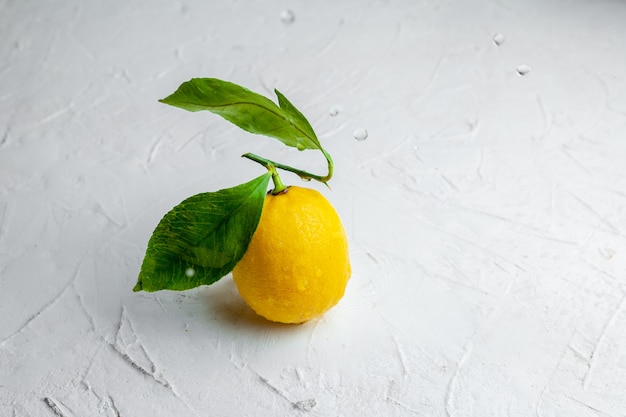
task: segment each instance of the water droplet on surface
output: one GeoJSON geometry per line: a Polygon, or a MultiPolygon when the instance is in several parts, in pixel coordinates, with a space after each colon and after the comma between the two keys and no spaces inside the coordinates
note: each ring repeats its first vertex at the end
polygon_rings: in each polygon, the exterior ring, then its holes
{"type": "Polygon", "coordinates": [[[338,115],[340,111],[340,109],[336,104],[329,109],[329,115],[332,117],[334,117],[338,115]]]}
{"type": "Polygon", "coordinates": [[[498,46],[502,45],[505,41],[506,40],[504,35],[500,33],[496,33],[493,37],[493,42],[498,46]]]}
{"type": "Polygon", "coordinates": [[[301,143],[297,143],[296,146],[297,150],[300,151],[304,151],[306,149],[305,145],[301,143]]]}
{"type": "Polygon", "coordinates": [[[285,24],[290,24],[294,22],[295,20],[295,14],[292,10],[288,9],[285,10],[280,13],[280,17],[281,21],[285,24]]]}
{"type": "Polygon", "coordinates": [[[186,269],[185,274],[187,277],[191,277],[195,276],[196,272],[195,269],[190,267],[186,269]]]}
{"type": "Polygon", "coordinates": [[[522,76],[527,75],[530,71],[531,70],[529,66],[527,65],[519,65],[516,70],[519,75],[522,76]]]}
{"type": "Polygon", "coordinates": [[[362,141],[366,140],[368,136],[368,132],[367,130],[363,128],[358,128],[360,129],[356,129],[353,133],[353,137],[358,141],[362,141]]]}

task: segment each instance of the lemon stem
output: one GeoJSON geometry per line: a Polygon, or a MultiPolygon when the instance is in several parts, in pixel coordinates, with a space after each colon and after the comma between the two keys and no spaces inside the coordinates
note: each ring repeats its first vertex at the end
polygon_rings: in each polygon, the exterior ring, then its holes
{"type": "Polygon", "coordinates": [[[331,157],[323,148],[321,150],[327,160],[328,168],[328,174],[324,176],[318,175],[279,163],[275,162],[252,153],[247,153],[241,156],[251,160],[252,160],[266,167],[271,174],[274,182],[275,188],[272,192],[272,194],[277,194],[286,188],[282,183],[277,173],[276,169],[282,169],[294,173],[304,180],[308,181],[312,179],[323,183],[328,186],[327,183],[332,177],[334,169],[334,165],[331,157]],[[279,192],[275,190],[282,187],[279,192]]]}
{"type": "Polygon", "coordinates": [[[274,184],[274,189],[270,192],[274,195],[275,195],[279,194],[287,189],[287,188],[282,182],[282,181],[279,176],[275,166],[271,165],[267,167],[271,174],[272,180],[274,184]]]}

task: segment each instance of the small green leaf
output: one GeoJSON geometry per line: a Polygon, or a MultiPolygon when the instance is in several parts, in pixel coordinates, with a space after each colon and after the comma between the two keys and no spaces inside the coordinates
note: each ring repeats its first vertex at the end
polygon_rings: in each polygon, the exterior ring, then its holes
{"type": "MultiPolygon", "coordinates": [[[[300,128],[315,145],[315,149],[322,149],[321,145],[312,127],[304,115],[281,93],[275,89],[274,91],[277,96],[280,108],[285,112],[285,116],[291,124],[300,128]]],[[[302,150],[299,142],[296,148],[302,150]]],[[[304,148],[307,148],[306,144],[302,144],[304,148]]]]}
{"type": "Polygon", "coordinates": [[[239,127],[251,133],[264,135],[275,138],[287,145],[301,150],[308,149],[322,149],[321,145],[308,121],[280,92],[275,91],[279,101],[279,105],[265,97],[237,84],[213,78],[194,78],[189,81],[185,82],[171,95],[158,101],[190,111],[196,111],[207,110],[219,115],[239,127]]]}
{"type": "Polygon", "coordinates": [[[249,182],[234,187],[213,192],[198,194],[187,199],[175,207],[163,217],[150,238],[137,283],[132,291],[184,290],[203,285],[210,285],[229,273],[243,256],[255,231],[259,221],[269,180],[271,176],[269,172],[249,182]]]}

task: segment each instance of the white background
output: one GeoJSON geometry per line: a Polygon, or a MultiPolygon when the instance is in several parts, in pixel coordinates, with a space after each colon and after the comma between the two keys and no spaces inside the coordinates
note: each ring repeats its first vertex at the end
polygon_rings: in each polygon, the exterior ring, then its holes
{"type": "MultiPolygon", "coordinates": [[[[503,1],[199,1],[88,1],[0,0],[0,416],[27,416],[391,416],[626,417],[626,3],[618,0],[503,1]],[[353,274],[343,301],[322,318],[299,326],[275,325],[258,318],[240,299],[229,275],[216,285],[184,292],[132,293],[147,242],[160,217],[187,196],[237,185],[263,173],[263,168],[239,156],[251,152],[318,172],[325,171],[324,158],[312,151],[298,153],[271,139],[248,134],[211,113],[189,113],[156,102],[191,77],[217,77],[235,82],[272,98],[277,87],[308,117],[337,166],[330,190],[313,183],[337,208],[349,235],[353,274]],[[353,131],[366,128],[367,140],[355,141],[353,131]]],[[[299,178],[285,173],[283,181],[300,185],[299,178]]]]}

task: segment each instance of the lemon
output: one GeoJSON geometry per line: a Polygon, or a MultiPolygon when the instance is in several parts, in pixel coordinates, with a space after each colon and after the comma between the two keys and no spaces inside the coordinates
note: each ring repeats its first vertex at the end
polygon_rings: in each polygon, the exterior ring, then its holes
{"type": "Polygon", "coordinates": [[[351,274],[347,237],[340,219],[334,208],[324,196],[315,190],[294,186],[277,195],[267,194],[260,220],[245,254],[232,271],[234,281],[241,296],[256,313],[272,321],[284,323],[302,323],[322,314],[337,304],[342,297],[351,274]]]}

